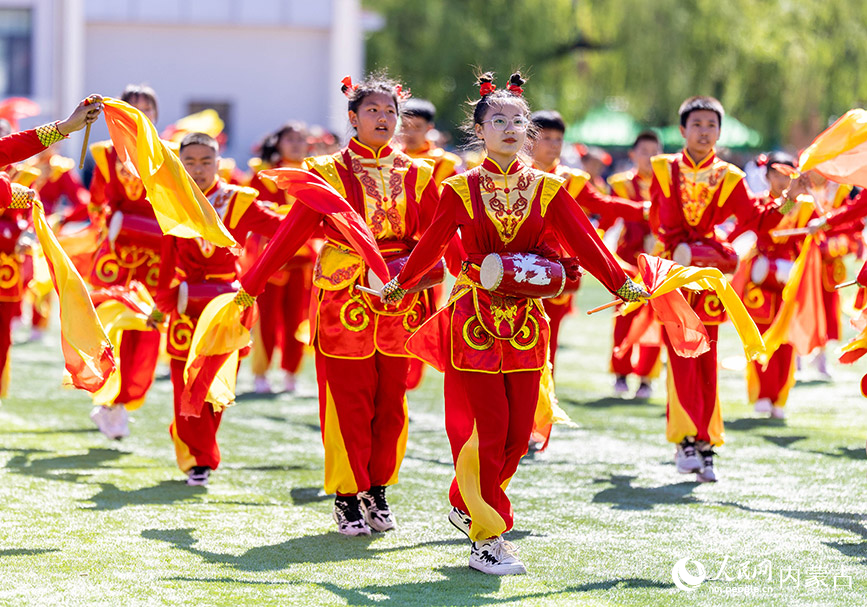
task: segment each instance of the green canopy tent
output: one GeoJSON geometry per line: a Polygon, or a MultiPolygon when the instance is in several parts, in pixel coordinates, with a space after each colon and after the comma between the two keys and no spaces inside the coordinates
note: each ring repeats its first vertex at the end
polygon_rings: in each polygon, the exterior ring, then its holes
{"type": "MultiPolygon", "coordinates": [[[[717,146],[732,149],[758,149],[762,143],[762,137],[758,132],[750,128],[731,116],[724,116],[722,123],[722,129],[717,146]]],[[[665,149],[676,149],[682,147],[684,142],[679,129],[679,125],[671,125],[654,129],[660,136],[662,144],[665,149]]]]}
{"type": "Polygon", "coordinates": [[[568,126],[564,137],[566,142],[598,146],[628,147],[632,145],[636,137],[642,130],[641,126],[629,113],[602,106],[590,110],[583,119],[568,126]]]}

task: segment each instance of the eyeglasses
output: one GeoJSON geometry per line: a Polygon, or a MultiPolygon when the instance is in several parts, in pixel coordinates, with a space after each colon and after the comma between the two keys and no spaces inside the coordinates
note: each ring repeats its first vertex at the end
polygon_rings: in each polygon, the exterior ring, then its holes
{"type": "Polygon", "coordinates": [[[509,119],[503,116],[496,116],[489,120],[482,121],[482,124],[490,123],[494,131],[505,131],[510,122],[515,130],[521,132],[526,131],[529,121],[525,118],[521,116],[517,116],[511,119],[509,119]]]}

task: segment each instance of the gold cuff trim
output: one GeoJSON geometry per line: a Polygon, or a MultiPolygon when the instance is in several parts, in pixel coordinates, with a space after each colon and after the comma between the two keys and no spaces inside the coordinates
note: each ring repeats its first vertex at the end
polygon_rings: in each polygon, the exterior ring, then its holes
{"type": "Polygon", "coordinates": [[[234,298],[234,302],[238,305],[243,309],[251,307],[257,299],[242,289],[240,289],[234,298]]]}
{"type": "Polygon", "coordinates": [[[35,196],[35,192],[31,189],[16,183],[12,183],[11,188],[12,197],[8,208],[17,209],[26,209],[32,207],[32,201],[35,196]]]}
{"type": "Polygon", "coordinates": [[[637,301],[643,297],[646,297],[646,292],[638,285],[630,279],[627,279],[625,283],[614,293],[625,301],[637,301]]]}
{"type": "Polygon", "coordinates": [[[53,144],[66,138],[59,130],[56,122],[36,127],[36,133],[39,140],[43,146],[48,147],[53,144]]]}

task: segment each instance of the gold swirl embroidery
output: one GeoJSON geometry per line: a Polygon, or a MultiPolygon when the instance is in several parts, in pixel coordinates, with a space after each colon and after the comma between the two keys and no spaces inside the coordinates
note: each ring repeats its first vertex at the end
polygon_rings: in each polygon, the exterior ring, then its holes
{"type": "Polygon", "coordinates": [[[704,310],[707,315],[712,317],[722,315],[723,308],[720,300],[715,294],[709,294],[705,297],[704,304],[704,310]]]}
{"type": "Polygon", "coordinates": [[[158,286],[160,268],[159,259],[155,258],[149,262],[148,267],[148,271],[145,277],[144,282],[149,286],[155,288],[158,286]]]}
{"type": "Polygon", "coordinates": [[[426,318],[425,310],[425,306],[420,297],[418,298],[413,306],[403,317],[402,322],[405,330],[412,332],[416,331],[423,323],[426,318]]]}
{"type": "Polygon", "coordinates": [[[328,276],[325,276],[322,271],[321,262],[318,262],[315,267],[315,273],[314,280],[324,279],[333,285],[337,285],[352,277],[357,271],[361,264],[354,264],[350,266],[338,269],[328,276]]]}
{"type": "Polygon", "coordinates": [[[130,245],[126,246],[115,247],[115,253],[118,263],[123,267],[130,269],[134,269],[142,265],[147,262],[149,264],[158,263],[158,258],[151,248],[130,245]]]}
{"type": "Polygon", "coordinates": [[[5,253],[0,253],[0,288],[7,289],[18,286],[20,279],[19,263],[12,256],[5,253]]]}
{"type": "Polygon", "coordinates": [[[191,345],[191,341],[195,326],[189,316],[182,315],[176,321],[172,322],[171,329],[169,332],[169,341],[173,349],[180,351],[185,351],[189,349],[191,345]]]}
{"type": "Polygon", "coordinates": [[[340,312],[340,319],[343,326],[349,330],[355,332],[360,332],[367,328],[370,322],[370,317],[367,308],[360,297],[353,295],[342,306],[340,312]]]}
{"type": "Polygon", "coordinates": [[[747,308],[759,309],[765,304],[765,296],[761,289],[757,287],[752,287],[747,293],[744,299],[744,303],[747,308]]]}
{"type": "Polygon", "coordinates": [[[118,280],[120,273],[120,266],[117,258],[114,254],[110,253],[101,256],[96,263],[95,270],[96,276],[103,282],[107,284],[112,284],[118,280]]]}
{"type": "Polygon", "coordinates": [[[531,314],[528,320],[515,336],[510,340],[510,344],[518,350],[525,351],[533,349],[538,343],[540,334],[538,322],[531,314]]]}
{"type": "Polygon", "coordinates": [[[462,334],[464,342],[471,348],[478,351],[482,351],[490,349],[494,344],[494,338],[484,328],[475,316],[471,316],[464,324],[462,328],[462,334]]]}

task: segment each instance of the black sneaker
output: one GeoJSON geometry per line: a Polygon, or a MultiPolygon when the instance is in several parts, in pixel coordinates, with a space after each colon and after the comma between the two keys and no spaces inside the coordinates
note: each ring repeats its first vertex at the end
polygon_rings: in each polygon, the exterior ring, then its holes
{"type": "Polygon", "coordinates": [[[385,496],[386,486],[373,486],[367,491],[358,494],[359,499],[364,518],[371,529],[382,532],[394,529],[396,525],[394,516],[390,509],[385,496]]]}
{"type": "Polygon", "coordinates": [[[186,484],[190,486],[207,486],[211,472],[211,468],[204,466],[194,466],[188,473],[186,484]]]}
{"type": "Polygon", "coordinates": [[[350,536],[370,535],[371,531],[364,519],[360,508],[358,496],[336,496],[334,506],[333,517],[338,526],[339,533],[350,536]]]}

